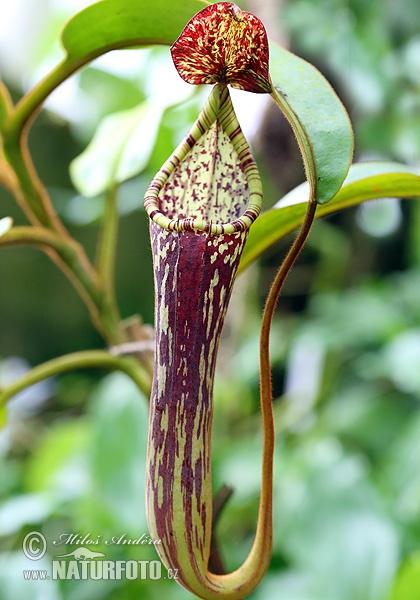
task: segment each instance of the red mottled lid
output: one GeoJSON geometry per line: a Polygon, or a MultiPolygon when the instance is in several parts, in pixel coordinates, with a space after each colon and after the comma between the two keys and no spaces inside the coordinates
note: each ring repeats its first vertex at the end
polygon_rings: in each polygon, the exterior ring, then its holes
{"type": "Polygon", "coordinates": [[[222,83],[229,84],[233,87],[257,93],[271,93],[271,86],[269,72],[269,52],[267,35],[263,23],[255,16],[242,10],[233,3],[221,2],[206,7],[191,19],[171,49],[173,60],[179,74],[187,82],[193,84],[211,84],[222,83]]]}

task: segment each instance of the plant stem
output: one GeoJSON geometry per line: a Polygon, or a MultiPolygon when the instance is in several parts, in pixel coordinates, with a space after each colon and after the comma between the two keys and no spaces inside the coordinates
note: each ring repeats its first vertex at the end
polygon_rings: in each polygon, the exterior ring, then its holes
{"type": "Polygon", "coordinates": [[[27,140],[23,138],[21,142],[16,144],[5,136],[4,139],[4,153],[9,163],[12,167],[17,178],[21,194],[19,199],[22,208],[30,221],[36,225],[41,225],[51,229],[59,231],[61,235],[69,236],[64,227],[56,215],[44,186],[41,183],[37,175],[27,148],[27,140]]]}
{"type": "MultiPolygon", "coordinates": [[[[272,404],[272,389],[270,359],[270,334],[273,317],[281,290],[290,271],[302,250],[309,234],[316,212],[316,203],[313,198],[309,201],[305,220],[292,246],[280,267],[268,294],[262,319],[260,338],[260,401],[263,433],[263,448],[261,490],[259,509],[259,515],[272,514],[273,463],[274,447],[274,428],[272,404]]],[[[257,528],[257,535],[262,540],[261,545],[267,554],[271,554],[272,538],[272,522],[262,517],[260,526],[260,517],[257,528]]]]}
{"type": "MultiPolygon", "coordinates": [[[[19,204],[32,224],[37,228],[41,225],[44,230],[41,243],[45,251],[70,280],[87,306],[94,325],[109,343],[117,344],[125,341],[119,325],[120,320],[113,290],[113,277],[109,277],[105,285],[100,278],[88,258],[82,246],[73,239],[56,213],[46,189],[37,174],[28,149],[28,132],[33,118],[47,96],[79,66],[68,59],[59,65],[18,103],[14,110],[7,115],[2,132],[4,153],[16,179],[12,190],[19,204]],[[49,231],[60,237],[60,242],[55,238],[46,239],[45,231],[49,231]]],[[[112,271],[114,261],[110,252],[108,273],[112,271]]],[[[111,243],[107,243],[107,248],[111,248],[113,242],[111,238],[111,243]]],[[[31,237],[27,231],[24,237],[31,237]]],[[[112,224],[110,237],[112,238],[112,224]]]]}
{"type": "Polygon", "coordinates": [[[53,376],[63,373],[79,369],[95,368],[121,371],[130,377],[141,391],[148,397],[150,393],[150,379],[147,374],[138,362],[133,359],[127,358],[116,357],[105,351],[96,350],[94,351],[84,351],[71,354],[54,359],[32,369],[21,378],[6,388],[0,391],[0,406],[2,406],[12,397],[23,390],[41,381],[53,376]]]}
{"type": "Polygon", "coordinates": [[[281,265],[273,282],[267,297],[262,319],[260,338],[260,368],[261,402],[264,413],[271,412],[272,393],[269,344],[270,340],[270,334],[272,322],[279,296],[289,273],[303,249],[311,228],[314,221],[317,207],[316,201],[311,199],[308,204],[306,215],[298,234],[291,247],[286,257],[281,265]]]}
{"type": "Polygon", "coordinates": [[[34,116],[49,95],[62,83],[82,65],[71,61],[67,58],[60,63],[43,79],[29,92],[20,100],[16,106],[16,110],[12,114],[5,127],[5,131],[8,136],[13,137],[17,140],[19,139],[23,130],[34,116]]]}
{"type": "Polygon", "coordinates": [[[111,330],[117,326],[111,323],[101,323],[101,308],[100,304],[102,300],[98,278],[83,248],[71,237],[55,212],[47,192],[36,172],[27,148],[26,134],[23,134],[22,139],[18,141],[4,137],[4,151],[9,163],[13,169],[16,180],[12,190],[20,206],[34,226],[33,228],[18,228],[3,239],[2,243],[13,240],[13,243],[40,243],[49,256],[66,275],[70,280],[87,306],[95,326],[99,329],[109,342],[120,342],[120,338],[111,330]]]}
{"type": "Polygon", "coordinates": [[[118,203],[117,186],[115,185],[108,191],[97,253],[96,268],[99,284],[103,294],[102,298],[101,311],[104,320],[110,319],[111,323],[117,324],[115,330],[117,344],[128,341],[120,324],[120,318],[118,310],[115,292],[115,274],[116,248],[118,236],[118,203]]]}
{"type": "Polygon", "coordinates": [[[109,294],[113,294],[114,285],[115,265],[116,247],[118,235],[118,211],[117,188],[114,184],[107,194],[105,208],[103,218],[101,234],[98,246],[97,258],[96,263],[98,274],[104,290],[109,294]]]}
{"type": "MultiPolygon", "coordinates": [[[[96,56],[76,58],[68,56],[13,107],[2,85],[0,91],[5,99],[2,105],[2,149],[6,159],[0,175],[0,180],[12,193],[34,227],[16,228],[3,237],[0,243],[6,245],[31,243],[40,246],[65,274],[70,280],[89,310],[93,324],[110,344],[118,344],[128,341],[121,324],[114,288],[115,248],[117,236],[118,219],[115,189],[110,195],[105,216],[98,262],[98,271],[93,267],[82,246],[73,239],[56,213],[48,193],[36,171],[28,147],[28,138],[31,125],[46,98],[64,81],[81,67],[96,56]]],[[[143,389],[150,392],[150,375],[144,370],[140,360],[111,358],[115,361],[124,361],[136,365],[137,370],[143,372],[143,389]]]]}
{"type": "Polygon", "coordinates": [[[13,168],[18,184],[13,190],[20,206],[34,225],[34,228],[17,228],[21,231],[10,232],[9,238],[4,238],[3,243],[14,238],[16,243],[31,243],[31,238],[41,238],[38,243],[42,245],[49,256],[65,274],[70,280],[86,305],[95,326],[109,343],[119,343],[124,340],[121,336],[119,325],[119,315],[110,291],[112,283],[108,285],[108,293],[104,293],[101,287],[101,283],[83,248],[70,236],[60,219],[55,213],[47,192],[37,175],[29,154],[25,134],[20,145],[11,144],[5,140],[5,149],[9,163],[13,168]],[[18,239],[21,234],[25,237],[21,240],[18,239]],[[36,230],[32,236],[31,229],[36,230]]]}
{"type": "Polygon", "coordinates": [[[60,267],[67,276],[87,306],[92,320],[97,328],[110,343],[118,343],[119,339],[114,332],[115,324],[105,322],[100,312],[102,300],[101,292],[95,280],[95,274],[86,272],[85,265],[81,264],[80,259],[79,245],[71,237],[62,239],[58,234],[43,227],[22,226],[13,228],[0,238],[0,246],[33,245],[45,251],[60,267]]]}

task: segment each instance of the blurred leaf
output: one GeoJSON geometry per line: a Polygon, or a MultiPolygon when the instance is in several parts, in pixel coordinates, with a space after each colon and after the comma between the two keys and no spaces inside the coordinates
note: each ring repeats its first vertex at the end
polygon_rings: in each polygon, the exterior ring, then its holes
{"type": "MultiPolygon", "coordinates": [[[[377,461],[381,461],[395,438],[395,431],[404,427],[411,414],[409,400],[405,401],[400,395],[386,391],[379,385],[372,383],[359,383],[346,386],[342,384],[334,395],[328,398],[328,402],[323,410],[322,421],[327,430],[339,434],[342,439],[359,448],[368,452],[370,457],[377,461]]],[[[367,359],[367,352],[362,352],[359,361],[366,364],[368,370],[370,366],[367,359]]]]}
{"type": "Polygon", "coordinates": [[[89,141],[93,134],[96,127],[101,119],[108,115],[122,111],[132,109],[144,101],[145,96],[138,81],[130,78],[122,77],[98,68],[89,67],[81,71],[78,81],[80,90],[86,95],[87,108],[90,113],[89,118],[84,120],[83,126],[78,129],[77,133],[84,140],[89,141]]]}
{"type": "Polygon", "coordinates": [[[103,0],[86,8],[72,18],[67,24],[62,33],[62,43],[67,55],[66,62],[77,63],[84,63],[110,50],[131,46],[136,47],[155,44],[164,44],[169,45],[174,42],[189,19],[202,8],[202,3],[197,0],[184,0],[180,2],[174,2],[170,0],[103,0]]]}
{"type": "MultiPolygon", "coordinates": [[[[30,570],[34,569],[51,570],[51,561],[47,555],[35,563],[24,556],[21,548],[16,552],[4,554],[0,563],[0,598],[4,599],[23,600],[31,599],[32,600],[63,600],[64,596],[60,593],[59,582],[55,581],[50,578],[44,581],[30,580],[25,579],[23,575],[23,570],[30,570]]],[[[93,600],[92,596],[89,600],[93,600]]]]}
{"type": "Polygon", "coordinates": [[[189,130],[196,120],[201,110],[206,96],[202,94],[204,90],[193,90],[192,97],[181,103],[175,102],[165,110],[160,124],[158,136],[148,164],[148,171],[150,170],[152,176],[160,169],[162,165],[185,136],[185,132],[189,130]]]}
{"type": "Polygon", "coordinates": [[[214,448],[214,454],[216,458],[216,463],[214,476],[221,486],[223,482],[227,482],[235,489],[235,502],[239,500],[242,502],[251,498],[259,493],[260,485],[259,477],[261,468],[261,439],[248,436],[245,446],[242,440],[235,444],[231,439],[226,447],[214,448]],[[246,463],[246,469],[242,468],[246,463]]]}
{"type": "Polygon", "coordinates": [[[327,596],[322,586],[316,584],[306,572],[292,571],[290,570],[273,575],[269,572],[258,587],[253,596],[257,600],[277,600],[280,598],[287,600],[332,600],[331,596],[327,596]]]}
{"type": "Polygon", "coordinates": [[[108,527],[118,532],[146,532],[146,526],[144,504],[144,480],[148,418],[147,403],[131,380],[118,372],[105,378],[94,395],[91,411],[94,427],[89,459],[92,481],[92,488],[86,496],[85,516],[90,524],[94,522],[97,529],[108,527]]]}
{"type": "Polygon", "coordinates": [[[418,522],[420,515],[420,472],[419,467],[420,445],[420,414],[417,410],[415,416],[411,415],[407,426],[399,431],[396,438],[389,448],[384,457],[383,466],[381,477],[391,499],[394,510],[400,520],[404,522],[418,522]]]}
{"type": "Polygon", "coordinates": [[[94,138],[84,152],[72,162],[70,169],[73,182],[82,195],[89,197],[95,196],[107,190],[115,183],[121,183],[143,170],[147,163],[153,148],[163,112],[163,107],[154,103],[144,102],[138,107],[106,117],[99,126],[94,138]]]}
{"type": "Polygon", "coordinates": [[[34,492],[55,492],[66,499],[80,496],[85,488],[87,476],[84,461],[91,433],[89,423],[85,420],[79,419],[58,423],[50,428],[32,455],[27,467],[26,478],[26,484],[29,491],[34,492]]]}
{"type": "Polygon", "coordinates": [[[369,481],[365,462],[358,456],[347,454],[337,439],[324,437],[319,439],[312,437],[283,451],[283,464],[280,471],[278,495],[283,500],[277,504],[276,519],[282,529],[282,534],[275,542],[275,549],[280,547],[294,566],[309,574],[317,584],[314,589],[324,589],[323,597],[333,600],[382,600],[388,591],[396,569],[399,549],[399,541],[396,527],[382,509],[379,498],[369,481]]]}
{"type": "Polygon", "coordinates": [[[404,564],[399,574],[393,591],[390,600],[418,600],[420,593],[420,554],[418,553],[408,559],[404,564]]]}
{"type": "Polygon", "coordinates": [[[7,407],[5,406],[1,406],[0,409],[0,431],[6,426],[8,418],[7,409],[7,407]]]}
{"type": "Polygon", "coordinates": [[[339,190],[348,172],[352,160],[354,144],[352,127],[346,110],[331,86],[316,68],[310,64],[273,43],[270,48],[270,73],[276,91],[272,94],[274,99],[291,125],[300,147],[302,154],[307,178],[310,184],[311,194],[319,204],[327,203],[339,190]]]}
{"type": "Polygon", "coordinates": [[[20,107],[8,120],[8,137],[15,140],[21,136],[25,125],[51,93],[55,89],[81,67],[98,57],[112,50],[127,48],[137,48],[154,45],[171,45],[176,39],[189,19],[203,7],[201,0],[186,0],[175,4],[170,0],[102,0],[89,6],[69,20],[62,33],[61,40],[66,56],[26,97],[25,101],[20,107]]]}
{"type": "Polygon", "coordinates": [[[357,0],[348,3],[342,0],[320,0],[313,2],[306,0],[298,0],[288,4],[283,16],[293,34],[299,38],[299,48],[305,55],[319,60],[322,55],[322,64],[326,64],[340,83],[346,94],[360,111],[373,111],[382,108],[389,75],[384,67],[382,57],[391,51],[390,35],[386,35],[388,27],[386,11],[382,10],[382,3],[375,0],[368,3],[362,3],[357,0]]]}
{"type": "Polygon", "coordinates": [[[420,345],[420,329],[406,330],[396,337],[385,349],[382,359],[383,375],[389,377],[397,388],[406,393],[416,394],[420,398],[420,372],[419,367],[420,345]]]}
{"type": "Polygon", "coordinates": [[[358,288],[351,288],[345,292],[325,293],[314,297],[311,303],[312,310],[316,317],[315,335],[320,335],[329,349],[336,353],[342,351],[356,349],[356,355],[364,345],[370,345],[374,347],[389,340],[389,338],[403,329],[407,323],[406,315],[394,300],[390,294],[385,295],[386,290],[381,290],[382,294],[377,292],[370,286],[365,285],[358,288]]]}
{"type": "Polygon", "coordinates": [[[157,170],[182,138],[191,121],[201,109],[201,105],[197,106],[203,95],[195,87],[185,84],[174,70],[171,59],[158,48],[148,53],[147,65],[150,72],[144,87],[147,98],[143,103],[133,108],[106,117],[100,124],[92,141],[84,152],[74,160],[71,166],[71,174],[74,183],[83,196],[95,196],[107,190],[115,183],[121,183],[143,171],[150,161],[155,165],[158,160],[157,170]]]}
{"type": "Polygon", "coordinates": [[[371,203],[362,204],[358,209],[357,216],[357,221],[361,229],[370,236],[378,238],[387,237],[395,233],[401,225],[402,219],[402,212],[400,200],[395,198],[384,198],[371,203]]]}
{"type": "MultiPolygon", "coordinates": [[[[412,198],[420,196],[420,176],[407,166],[390,163],[382,163],[368,162],[353,165],[343,186],[328,205],[318,207],[317,218],[323,217],[346,208],[358,205],[365,201],[386,197],[412,198]]],[[[303,184],[287,195],[275,208],[265,212],[257,220],[251,229],[239,269],[243,270],[251,264],[267,249],[298,227],[304,218],[308,192],[307,185],[303,184]]]]}
{"type": "Polygon", "coordinates": [[[0,536],[7,536],[18,532],[24,525],[40,523],[48,518],[54,510],[55,506],[55,502],[51,496],[47,494],[40,494],[27,494],[15,495],[7,501],[2,503],[0,510],[0,536]]]}

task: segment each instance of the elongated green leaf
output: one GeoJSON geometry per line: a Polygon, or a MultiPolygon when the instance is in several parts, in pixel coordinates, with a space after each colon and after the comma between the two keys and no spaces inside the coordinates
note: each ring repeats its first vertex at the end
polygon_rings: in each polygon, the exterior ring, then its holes
{"type": "MultiPolygon", "coordinates": [[[[407,198],[420,197],[420,176],[413,170],[403,165],[391,163],[368,162],[353,165],[343,186],[329,204],[318,207],[317,216],[319,218],[362,203],[368,200],[390,197],[407,198]]],[[[239,269],[243,270],[253,262],[266,250],[285,236],[297,228],[302,223],[306,210],[309,190],[308,186],[304,184],[285,197],[276,207],[262,214],[251,230],[239,269]]]]}
{"type": "Polygon", "coordinates": [[[169,45],[174,42],[189,19],[205,5],[199,0],[183,0],[177,2],[173,0],[103,0],[86,8],[71,19],[66,26],[62,34],[62,43],[67,54],[67,59],[73,62],[86,61],[113,49],[132,46],[141,46],[153,44],[164,44],[169,45]]]}
{"type": "Polygon", "coordinates": [[[310,185],[312,197],[320,204],[328,202],[339,190],[346,176],[352,160],[353,152],[353,133],[347,112],[331,86],[316,68],[305,61],[275,44],[270,44],[270,73],[274,88],[273,97],[292,127],[300,147],[304,163],[306,175],[310,185]]]}

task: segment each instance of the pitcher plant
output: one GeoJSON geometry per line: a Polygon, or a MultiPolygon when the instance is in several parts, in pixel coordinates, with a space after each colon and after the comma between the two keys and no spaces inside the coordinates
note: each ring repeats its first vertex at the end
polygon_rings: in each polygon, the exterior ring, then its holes
{"type": "Polygon", "coordinates": [[[145,196],[145,208],[151,220],[150,229],[155,285],[155,358],[150,410],[147,469],[147,514],[150,534],[161,543],[156,547],[165,566],[176,574],[179,582],[196,595],[206,599],[247,597],[258,584],[269,566],[272,546],[272,478],[274,438],[269,358],[269,330],[280,287],[304,243],[315,215],[316,199],[311,197],[301,233],[272,288],[263,318],[260,355],[261,399],[264,439],[260,504],[255,538],[251,551],[241,567],[229,574],[214,574],[209,569],[212,529],[211,439],[213,414],[213,388],[217,353],[234,281],[250,228],[262,209],[262,187],[259,172],[234,111],[227,85],[251,92],[270,93],[274,91],[269,74],[269,51],[267,35],[261,20],[230,3],[223,2],[205,8],[190,21],[172,48],[172,58],[181,77],[191,84],[215,84],[207,104],[189,134],[154,178],[145,196]]]}
{"type": "MultiPolygon", "coordinates": [[[[377,197],[420,197],[420,177],[405,166],[392,163],[357,164],[346,181],[353,154],[353,134],[347,112],[326,79],[310,64],[269,40],[259,18],[228,2],[205,3],[200,0],[101,0],[83,9],[66,24],[62,34],[63,59],[38,84],[15,103],[5,84],[0,81],[0,183],[17,201],[29,223],[16,226],[8,215],[0,215],[0,246],[30,245],[41,249],[59,267],[77,291],[105,345],[103,349],[77,352],[53,359],[28,371],[20,378],[0,389],[0,418],[6,417],[5,403],[17,393],[48,377],[81,368],[99,368],[122,371],[133,380],[145,399],[150,396],[146,484],[146,510],[150,534],[164,564],[184,587],[202,599],[241,599],[250,595],[264,576],[270,564],[272,544],[272,478],[274,439],[269,345],[271,324],[282,286],[308,238],[314,219],[377,197]],[[155,330],[143,323],[140,315],[122,321],[115,290],[115,262],[118,234],[118,193],[120,184],[144,170],[135,160],[137,170],[118,168],[126,141],[106,147],[112,169],[94,190],[105,195],[105,207],[95,261],[66,228],[34,166],[28,141],[29,130],[44,101],[59,85],[92,60],[112,50],[143,47],[162,44],[170,48],[175,67],[183,80],[193,85],[212,85],[208,99],[192,129],[155,176],[145,195],[144,205],[149,217],[155,292],[155,330]],[[212,468],[213,385],[220,338],[235,279],[267,249],[294,230],[298,232],[269,289],[261,321],[260,346],[260,397],[263,443],[259,508],[254,540],[247,559],[235,570],[227,574],[213,567],[211,557],[214,546],[212,468]],[[263,191],[259,172],[234,110],[228,86],[252,93],[269,95],[292,129],[299,147],[307,182],[296,199],[289,196],[271,209],[263,210],[263,191]]],[[[89,179],[91,172],[80,156],[71,166],[75,186],[84,193],[83,177],[89,179]]],[[[103,146],[93,144],[94,166],[102,166],[103,146]]],[[[126,111],[117,122],[129,130],[126,111]]],[[[131,115],[145,115],[141,104],[131,115]]]]}

